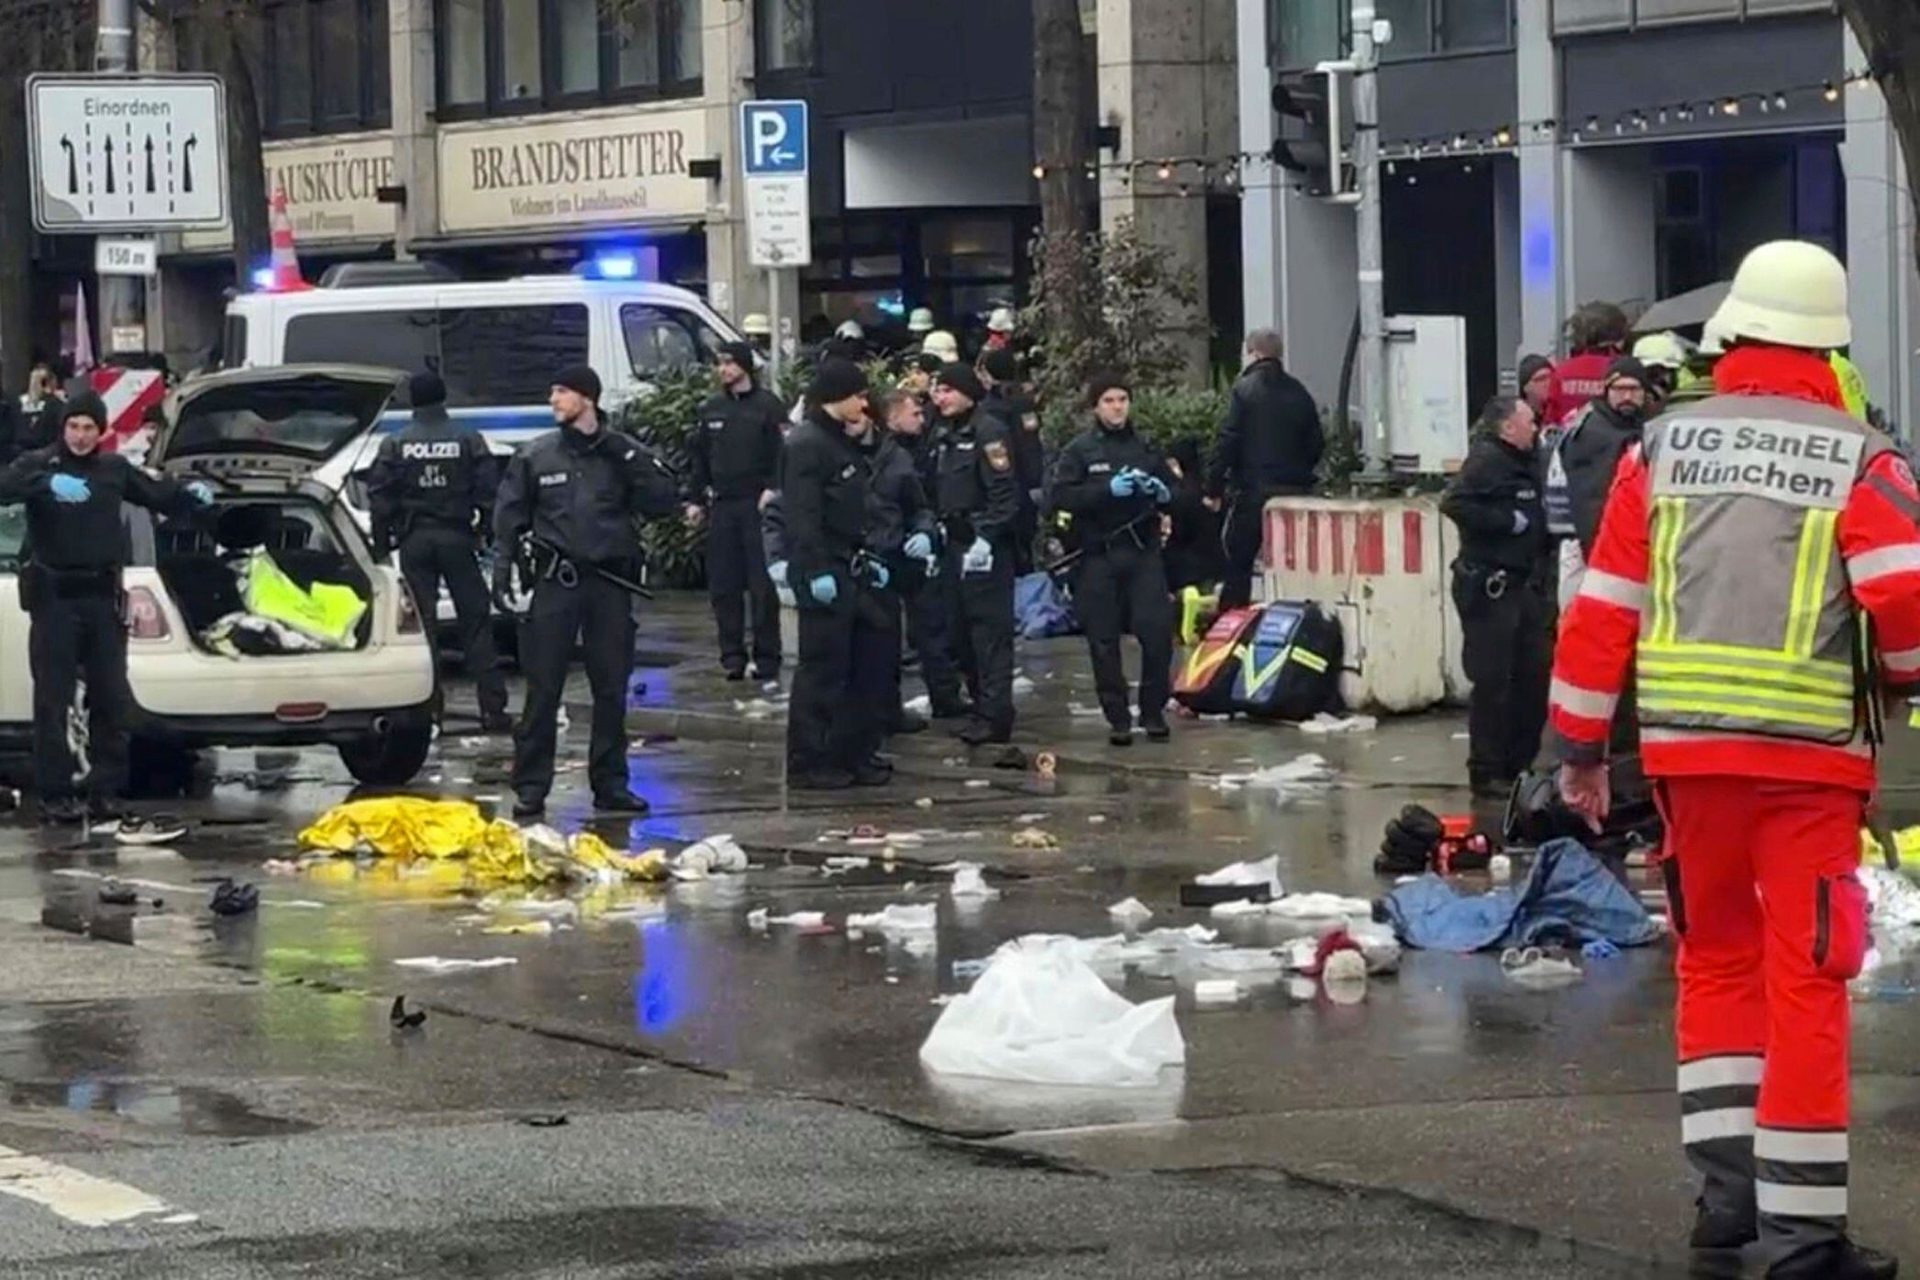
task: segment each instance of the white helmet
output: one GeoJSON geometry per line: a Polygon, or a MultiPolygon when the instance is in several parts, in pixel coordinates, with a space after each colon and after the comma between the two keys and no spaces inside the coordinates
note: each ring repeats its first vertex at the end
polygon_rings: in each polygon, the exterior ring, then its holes
{"type": "Polygon", "coordinates": [[[1735,276],[1729,295],[1710,323],[1729,340],[1740,338],[1809,350],[1828,351],[1848,345],[1852,339],[1846,269],[1830,251],[1806,241],[1782,240],[1763,244],[1747,255],[1735,276]]]}
{"type": "Polygon", "coordinates": [[[957,362],[960,358],[957,341],[951,332],[944,330],[935,330],[926,334],[921,343],[921,351],[937,356],[944,362],[951,363],[957,362]]]}
{"type": "Polygon", "coordinates": [[[1729,339],[1717,315],[1706,323],[1703,328],[1702,339],[1698,349],[1700,355],[1712,358],[1717,358],[1725,354],[1729,339]]]}
{"type": "Polygon", "coordinates": [[[915,334],[923,334],[933,330],[935,325],[933,313],[929,307],[917,307],[910,313],[907,325],[908,331],[915,334]]]}
{"type": "Polygon", "coordinates": [[[1650,334],[1642,337],[1635,343],[1631,355],[1649,368],[1657,367],[1677,371],[1684,368],[1690,358],[1691,345],[1672,331],[1650,334]]]}
{"type": "Polygon", "coordinates": [[[855,320],[849,319],[844,321],[836,328],[834,337],[841,339],[856,341],[863,341],[865,336],[863,327],[855,320]]]}
{"type": "Polygon", "coordinates": [[[990,314],[987,324],[988,331],[995,333],[1012,333],[1015,328],[1015,320],[1013,311],[1006,307],[997,307],[990,314]]]}
{"type": "Polygon", "coordinates": [[[742,332],[749,337],[763,337],[770,336],[772,331],[769,317],[763,313],[751,313],[744,317],[741,323],[742,332]]]}

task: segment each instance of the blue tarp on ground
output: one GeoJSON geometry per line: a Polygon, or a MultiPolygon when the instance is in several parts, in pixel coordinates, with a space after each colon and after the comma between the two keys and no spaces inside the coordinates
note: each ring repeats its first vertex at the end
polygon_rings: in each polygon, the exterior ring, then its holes
{"type": "Polygon", "coordinates": [[[1660,930],[1636,898],[1578,841],[1563,838],[1541,846],[1526,884],[1475,896],[1461,895],[1442,878],[1430,874],[1396,888],[1384,901],[1388,919],[1405,946],[1462,952],[1549,943],[1581,945],[1601,937],[1622,947],[1643,945],[1660,937],[1660,930]]]}
{"type": "Polygon", "coordinates": [[[1067,595],[1048,573],[1038,572],[1018,577],[1015,586],[1015,608],[1016,626],[1020,637],[1030,640],[1075,634],[1079,627],[1067,595]]]}

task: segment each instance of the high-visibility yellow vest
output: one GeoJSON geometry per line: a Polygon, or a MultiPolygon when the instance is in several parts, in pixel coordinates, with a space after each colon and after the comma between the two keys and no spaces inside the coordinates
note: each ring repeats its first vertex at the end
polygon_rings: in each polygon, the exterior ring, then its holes
{"type": "Polygon", "coordinates": [[[1864,722],[1860,678],[1863,638],[1836,536],[1838,521],[1855,483],[1875,457],[1894,447],[1884,436],[1836,409],[1782,398],[1721,396],[1687,405],[1648,426],[1643,449],[1651,476],[1650,573],[1636,662],[1638,716],[1643,726],[1760,734],[1838,745],[1851,744],[1864,722]]]}
{"type": "Polygon", "coordinates": [[[1868,420],[1871,401],[1866,382],[1858,367],[1845,355],[1837,351],[1830,353],[1829,362],[1835,374],[1848,413],[1863,422],[1868,420]]]}
{"type": "Polygon", "coordinates": [[[311,590],[300,588],[263,549],[248,557],[242,595],[247,611],[283,624],[335,647],[349,647],[356,626],[368,606],[356,591],[345,585],[315,582],[311,590]]]}

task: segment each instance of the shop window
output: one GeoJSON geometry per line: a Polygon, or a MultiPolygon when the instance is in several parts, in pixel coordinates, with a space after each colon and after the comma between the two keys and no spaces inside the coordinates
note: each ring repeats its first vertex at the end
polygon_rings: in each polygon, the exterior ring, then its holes
{"type": "Polygon", "coordinates": [[[267,6],[263,15],[267,29],[265,63],[258,78],[262,93],[263,127],[268,136],[281,137],[385,127],[390,121],[390,80],[387,0],[282,0],[267,6]]]}
{"type": "Polygon", "coordinates": [[[1437,8],[1434,47],[1440,50],[1466,50],[1510,47],[1513,42],[1513,23],[1512,0],[1435,0],[1437,8]]]}
{"type": "Polygon", "coordinates": [[[816,63],[815,0],[755,0],[755,23],[758,40],[758,68],[762,72],[799,71],[810,70],[816,63]]]}
{"type": "Polygon", "coordinates": [[[547,401],[554,370],[588,360],[588,312],[584,304],[446,308],[439,314],[440,372],[447,385],[449,403],[455,406],[532,404],[547,401]]]}
{"type": "Polygon", "coordinates": [[[1375,7],[1376,16],[1391,21],[1393,30],[1392,41],[1381,48],[1381,57],[1388,59],[1413,57],[1433,52],[1433,11],[1436,0],[1377,0],[1375,7]]]}
{"type": "Polygon", "coordinates": [[[437,0],[436,54],[440,64],[439,113],[443,119],[504,115],[667,97],[698,97],[701,91],[702,53],[701,0],[625,0],[614,6],[602,0],[437,0]]]}
{"type": "Polygon", "coordinates": [[[1272,52],[1274,64],[1287,67],[1310,67],[1321,61],[1337,59],[1344,54],[1346,43],[1347,16],[1350,10],[1349,0],[1269,0],[1269,27],[1275,47],[1272,52]]]}
{"type": "Polygon", "coordinates": [[[626,348],[634,373],[641,377],[652,377],[671,371],[711,363],[718,348],[720,338],[692,313],[646,304],[629,303],[622,306],[620,316],[626,348]]]}
{"type": "MultiPolygon", "coordinates": [[[[1513,0],[1376,0],[1376,15],[1393,23],[1392,41],[1380,49],[1383,59],[1406,59],[1441,52],[1511,47],[1513,40],[1513,0]]],[[[1269,0],[1269,19],[1275,45],[1274,64],[1294,69],[1343,56],[1349,49],[1350,0],[1269,0]]]]}

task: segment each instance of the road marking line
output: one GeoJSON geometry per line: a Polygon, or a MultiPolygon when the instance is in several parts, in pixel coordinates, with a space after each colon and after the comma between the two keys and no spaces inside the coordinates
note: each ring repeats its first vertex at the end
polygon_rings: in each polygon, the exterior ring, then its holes
{"type": "MultiPolygon", "coordinates": [[[[42,1206],[70,1222],[89,1227],[108,1226],[151,1215],[174,1213],[171,1205],[136,1188],[0,1146],[0,1193],[42,1206]]],[[[174,1221],[192,1220],[190,1215],[175,1215],[174,1221]]]]}

